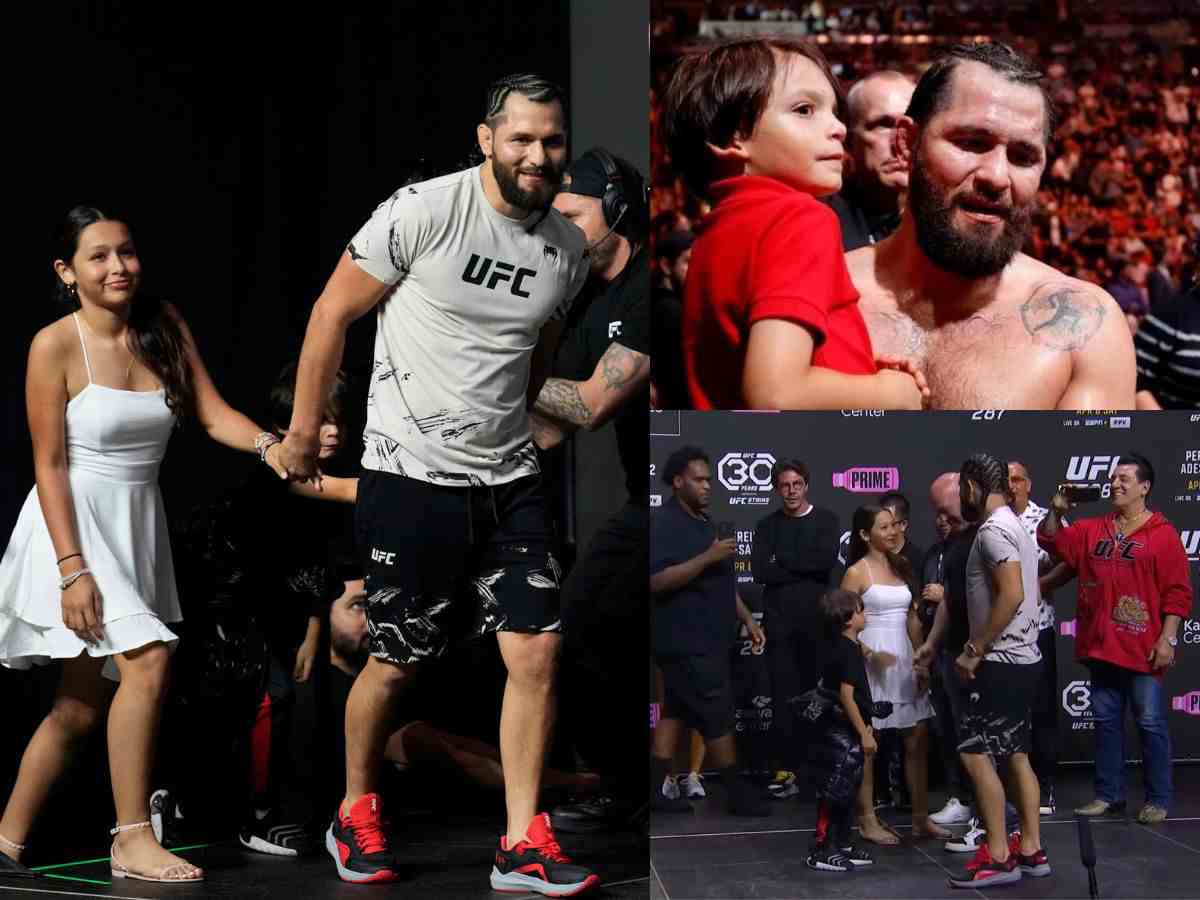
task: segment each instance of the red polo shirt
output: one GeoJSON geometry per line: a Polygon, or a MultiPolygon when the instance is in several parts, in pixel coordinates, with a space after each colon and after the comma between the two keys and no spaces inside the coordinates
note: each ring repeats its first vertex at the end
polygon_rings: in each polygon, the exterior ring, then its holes
{"type": "Polygon", "coordinates": [[[852,374],[872,374],[877,371],[867,329],[858,307],[858,294],[846,268],[837,216],[828,206],[778,180],[761,176],[738,176],[711,185],[715,206],[698,226],[686,283],[683,319],[683,347],[691,400],[696,409],[744,409],[741,387],[746,348],[752,323],[765,319],[783,319],[805,325],[815,337],[812,365],[852,374]]]}

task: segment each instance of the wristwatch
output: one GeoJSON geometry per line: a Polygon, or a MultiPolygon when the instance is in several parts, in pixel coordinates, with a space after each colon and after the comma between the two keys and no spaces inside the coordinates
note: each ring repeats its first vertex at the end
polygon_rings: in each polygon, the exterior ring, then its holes
{"type": "Polygon", "coordinates": [[[1178,637],[1168,637],[1167,639],[1171,647],[1176,647],[1178,643],[1178,637]]]}

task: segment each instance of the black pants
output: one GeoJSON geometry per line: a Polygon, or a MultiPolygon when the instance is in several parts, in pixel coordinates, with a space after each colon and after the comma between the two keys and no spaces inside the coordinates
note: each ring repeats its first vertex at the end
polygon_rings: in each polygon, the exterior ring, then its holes
{"type": "Polygon", "coordinates": [[[1052,788],[1055,782],[1060,753],[1058,708],[1059,702],[1057,671],[1056,634],[1054,627],[1039,631],[1038,645],[1042,655],[1042,668],[1040,680],[1037,686],[1031,713],[1031,742],[1032,746],[1031,764],[1044,790],[1052,788]]]}
{"type": "Polygon", "coordinates": [[[973,797],[973,787],[962,766],[957,749],[959,741],[954,711],[948,692],[949,687],[944,680],[938,659],[931,668],[930,693],[935,716],[931,723],[936,736],[938,748],[945,774],[948,796],[957,798],[966,805],[973,797]]]}
{"type": "Polygon", "coordinates": [[[597,772],[613,779],[619,801],[644,802],[645,748],[638,740],[619,738],[646,732],[646,709],[629,699],[645,691],[644,661],[649,653],[646,624],[649,617],[649,524],[647,507],[628,503],[598,529],[564,583],[562,596],[565,643],[561,659],[559,713],[560,727],[583,760],[597,772]]]}
{"type": "Polygon", "coordinates": [[[816,686],[822,661],[821,645],[823,630],[816,603],[802,605],[806,598],[789,594],[785,598],[788,606],[774,604],[768,597],[763,625],[768,637],[766,657],[771,686],[772,708],[771,732],[773,736],[771,743],[772,764],[779,768],[803,772],[808,757],[799,739],[796,718],[787,703],[788,699],[802,694],[816,686]]]}

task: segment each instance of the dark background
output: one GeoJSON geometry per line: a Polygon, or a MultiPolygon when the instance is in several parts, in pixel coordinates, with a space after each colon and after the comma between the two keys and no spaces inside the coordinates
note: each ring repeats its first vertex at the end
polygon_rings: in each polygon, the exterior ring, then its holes
{"type": "MultiPolygon", "coordinates": [[[[176,302],[192,328],[209,371],[226,401],[262,423],[267,390],[284,362],[297,358],[310,308],[351,235],[417,164],[451,167],[473,150],[486,87],[496,76],[534,70],[566,86],[570,96],[571,156],[599,142],[648,170],[647,7],[633,0],[603,4],[533,0],[516,8],[461,0],[373,5],[369,14],[283,8],[272,16],[249,4],[229,8],[164,6],[119,2],[22,13],[9,32],[24,61],[10,86],[21,138],[11,144],[19,159],[9,172],[16,203],[8,296],[16,315],[2,332],[4,452],[0,460],[0,535],[6,538],[34,479],[24,407],[24,361],[33,333],[65,312],[52,304],[52,234],[69,208],[81,202],[128,221],[142,259],[145,288],[176,302]]],[[[237,484],[256,460],[210,442],[193,422],[174,435],[160,478],[169,515],[237,484]]],[[[5,797],[21,751],[46,708],[58,675],[52,665],[26,674],[0,669],[6,721],[0,732],[0,797],[5,797]]],[[[112,815],[102,733],[41,818],[63,829],[63,802],[75,813],[69,830],[91,834],[112,815]]],[[[578,542],[618,505],[611,486],[623,484],[610,427],[579,449],[578,542]]],[[[348,332],[344,369],[366,382],[374,341],[374,316],[366,316],[348,332]]]]}
{"type": "MultiPolygon", "coordinates": [[[[659,474],[670,453],[682,445],[700,445],[712,459],[713,479],[709,513],[714,522],[733,522],[739,542],[735,563],[740,594],[752,611],[761,612],[762,586],[754,583],[751,562],[754,529],[759,521],[780,506],[771,484],[770,463],[791,458],[803,459],[811,471],[810,503],[834,511],[842,527],[844,556],[852,514],[858,506],[875,502],[882,490],[854,492],[833,485],[833,475],[855,467],[895,468],[898,487],[911,501],[909,538],[925,550],[936,541],[928,485],[943,471],[957,471],[970,453],[983,452],[1026,463],[1032,482],[1031,501],[1046,508],[1057,484],[1069,480],[1106,484],[1112,457],[1131,451],[1143,453],[1156,468],[1156,482],[1147,505],[1164,514],[1181,534],[1191,560],[1193,593],[1200,582],[1200,415],[1180,411],[1114,415],[981,411],[923,413],[842,412],[797,414],[662,412],[651,413],[651,505],[672,495],[659,474]],[[1073,460],[1086,466],[1084,478],[1069,477],[1073,460]]],[[[1055,592],[1062,761],[1091,761],[1094,753],[1087,670],[1075,660],[1075,639],[1063,625],[1074,620],[1077,598],[1075,581],[1055,592]]],[[[754,654],[744,633],[736,640],[734,671],[739,736],[746,761],[765,761],[766,737],[771,725],[770,690],[765,654],[771,653],[770,624],[766,622],[767,643],[762,654],[754,654]]],[[[1187,712],[1171,708],[1172,699],[1200,689],[1200,612],[1195,609],[1180,628],[1177,664],[1165,678],[1173,758],[1200,760],[1200,704],[1186,703],[1187,712]]],[[[1105,515],[1111,509],[1107,500],[1078,507],[1075,518],[1105,515]]],[[[1140,759],[1140,744],[1127,717],[1126,757],[1140,759]]]]}

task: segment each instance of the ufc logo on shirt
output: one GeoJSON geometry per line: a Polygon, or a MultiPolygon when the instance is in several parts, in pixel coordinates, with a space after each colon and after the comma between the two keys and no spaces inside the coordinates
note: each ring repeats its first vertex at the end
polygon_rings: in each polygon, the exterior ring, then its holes
{"type": "Polygon", "coordinates": [[[536,271],[528,268],[517,268],[513,264],[480,256],[473,252],[462,275],[463,281],[471,284],[482,285],[487,277],[486,288],[494,291],[500,282],[511,281],[510,290],[513,295],[528,299],[530,292],[522,290],[522,283],[526,278],[536,276],[536,271]],[[490,269],[491,277],[487,278],[490,269]]]}
{"type": "Polygon", "coordinates": [[[372,560],[390,566],[394,564],[394,558],[396,554],[393,552],[386,552],[372,547],[371,554],[372,560]]]}
{"type": "Polygon", "coordinates": [[[609,339],[616,337],[621,335],[622,320],[612,322],[608,323],[608,335],[609,339]]]}
{"type": "Polygon", "coordinates": [[[1118,544],[1112,540],[1102,539],[1097,542],[1092,552],[1094,558],[1109,560],[1113,558],[1115,550],[1118,554],[1120,559],[1128,561],[1134,561],[1133,550],[1143,547],[1138,541],[1124,540],[1118,544]]]}

